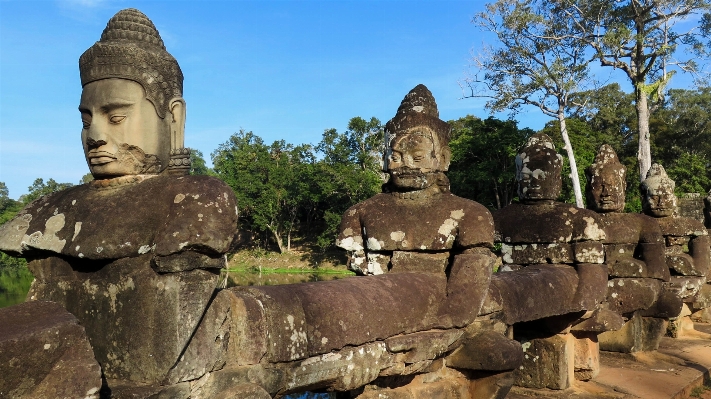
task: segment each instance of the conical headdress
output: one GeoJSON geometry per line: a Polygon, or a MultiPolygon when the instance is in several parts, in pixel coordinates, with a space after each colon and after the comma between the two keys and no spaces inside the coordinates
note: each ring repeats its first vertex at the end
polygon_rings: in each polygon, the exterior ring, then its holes
{"type": "Polygon", "coordinates": [[[640,184],[640,189],[643,195],[647,192],[648,188],[653,187],[657,187],[668,186],[673,193],[675,186],[675,182],[670,178],[668,176],[663,166],[656,163],[653,163],[647,173],[645,180],[640,184]]]}
{"type": "Polygon", "coordinates": [[[592,182],[595,176],[599,176],[604,171],[611,171],[620,176],[622,182],[624,182],[626,177],[626,168],[620,161],[614,149],[609,144],[604,144],[600,146],[593,162],[585,171],[588,183],[592,182]]]}
{"type": "Polygon", "coordinates": [[[449,145],[451,128],[449,124],[439,119],[439,114],[435,100],[432,94],[426,86],[419,84],[414,88],[405,96],[400,105],[395,116],[386,124],[385,129],[386,144],[388,145],[396,136],[404,134],[409,134],[413,128],[425,126],[430,128],[434,133],[432,138],[435,142],[438,149],[449,145]]]}
{"type": "Polygon", "coordinates": [[[109,21],[101,36],[100,40],[82,54],[79,60],[80,75],[82,86],[94,81],[110,78],[120,78],[135,81],[143,86],[148,100],[152,102],[159,116],[163,119],[168,111],[168,101],[175,97],[183,97],[183,74],[175,58],[166,51],[163,41],[153,23],[141,11],[134,9],[124,9],[115,14],[109,21]]]}

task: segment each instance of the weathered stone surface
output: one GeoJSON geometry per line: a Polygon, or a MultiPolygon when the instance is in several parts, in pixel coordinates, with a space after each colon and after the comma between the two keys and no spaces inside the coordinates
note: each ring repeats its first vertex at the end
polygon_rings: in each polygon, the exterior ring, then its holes
{"type": "Polygon", "coordinates": [[[367,390],[356,397],[359,399],[462,399],[466,399],[471,398],[468,391],[469,382],[463,378],[458,379],[443,379],[424,382],[416,380],[405,386],[393,389],[377,389],[367,390]]]}
{"type": "Polygon", "coordinates": [[[704,200],[699,193],[682,193],[678,198],[677,205],[677,209],[679,216],[696,220],[704,224],[704,200]]]}
{"type": "Polygon", "coordinates": [[[566,389],[572,384],[575,378],[574,374],[575,356],[575,339],[572,334],[558,334],[548,338],[539,338],[521,341],[524,354],[523,362],[519,369],[514,372],[515,385],[524,387],[533,388],[566,389]]]}
{"type": "Polygon", "coordinates": [[[692,307],[695,309],[700,309],[704,308],[711,307],[711,284],[706,283],[702,285],[693,298],[693,303],[692,307]]]}
{"type": "MultiPolygon", "coordinates": [[[[259,302],[264,315],[256,317],[262,320],[266,333],[266,359],[273,362],[280,362],[300,359],[329,352],[350,345],[360,345],[401,334],[427,330],[436,327],[452,327],[440,325],[437,315],[441,304],[445,303],[446,280],[444,275],[419,273],[397,273],[387,275],[294,285],[253,287],[240,287],[223,290],[224,295],[232,295],[246,302],[259,302]]],[[[256,334],[246,328],[241,332],[249,336],[256,334]]],[[[231,334],[231,338],[238,342],[245,339],[231,334]]],[[[239,320],[240,316],[233,313],[232,320],[239,320]]]]}
{"type": "Polygon", "coordinates": [[[617,313],[609,310],[598,308],[592,312],[592,314],[587,318],[576,324],[571,327],[571,331],[578,335],[584,335],[584,333],[599,333],[607,331],[612,331],[619,330],[624,324],[624,319],[617,313]]]}
{"type": "Polygon", "coordinates": [[[513,245],[502,243],[502,259],[505,264],[516,264],[514,265],[526,264],[565,263],[569,264],[574,262],[574,257],[573,250],[570,244],[566,243],[533,244],[523,244],[513,245]]]}
{"type": "Polygon", "coordinates": [[[625,314],[633,312],[637,310],[650,308],[656,301],[662,289],[662,282],[656,279],[642,278],[618,278],[609,280],[606,302],[605,306],[610,310],[621,314],[625,314]]]}
{"type": "MultiPolygon", "coordinates": [[[[512,204],[494,212],[493,213],[497,234],[499,234],[502,242],[510,245],[537,244],[566,243],[578,241],[598,241],[606,238],[597,214],[589,210],[577,208],[569,204],[559,203],[543,203],[534,205],[518,204],[512,204]]],[[[516,263],[512,261],[506,263],[516,263]]]]}
{"type": "Polygon", "coordinates": [[[191,399],[191,386],[188,382],[168,386],[164,386],[159,384],[143,385],[137,385],[129,383],[125,381],[112,380],[108,379],[107,384],[110,390],[111,399],[191,399]]]}
{"type": "Polygon", "coordinates": [[[678,276],[671,276],[669,283],[665,283],[669,290],[675,293],[684,301],[689,301],[696,295],[706,282],[704,277],[678,276]]]}
{"type": "Polygon", "coordinates": [[[517,369],[521,364],[523,356],[520,343],[516,341],[509,339],[499,333],[494,331],[483,330],[464,338],[459,348],[446,358],[446,362],[448,366],[456,369],[475,370],[505,371],[517,369]]]}
{"type": "MultiPolygon", "coordinates": [[[[226,184],[214,178],[203,176],[155,176],[135,183],[105,188],[87,184],[77,186],[43,197],[29,205],[16,217],[17,221],[0,227],[0,250],[23,254],[31,257],[35,250],[48,251],[77,259],[108,260],[149,254],[162,257],[190,250],[217,258],[227,251],[236,231],[236,206],[233,192],[226,184]],[[18,231],[19,220],[24,224],[18,231]]],[[[169,269],[178,267],[195,268],[196,263],[176,264],[169,269]]],[[[222,264],[210,264],[196,267],[222,267],[222,264]]]]}
{"type": "Polygon", "coordinates": [[[639,311],[640,316],[645,316],[663,318],[669,318],[674,317],[679,314],[683,303],[678,291],[671,288],[670,283],[663,283],[662,288],[654,304],[650,307],[639,311]]]}
{"type": "Polygon", "coordinates": [[[471,380],[469,393],[471,398],[494,399],[503,399],[507,397],[508,393],[511,389],[514,382],[513,371],[509,371],[486,375],[480,374],[475,374],[471,380]]]}
{"type": "Polygon", "coordinates": [[[257,386],[266,391],[271,396],[276,395],[279,391],[284,389],[284,379],[285,373],[283,365],[250,365],[252,366],[227,367],[220,370],[208,373],[199,380],[189,382],[192,386],[191,393],[191,398],[212,398],[226,392],[237,392],[240,387],[253,387],[248,389],[255,390],[253,386],[257,386]]]}
{"type": "Polygon", "coordinates": [[[415,363],[426,360],[432,360],[440,356],[449,350],[454,343],[462,336],[463,331],[454,329],[456,330],[441,330],[427,331],[391,337],[385,340],[387,350],[392,353],[403,353],[406,355],[399,360],[407,363],[415,363]]]}
{"type": "Polygon", "coordinates": [[[574,348],[574,370],[576,380],[587,381],[592,379],[599,374],[600,368],[600,362],[599,345],[597,337],[597,333],[585,332],[587,333],[573,333],[575,339],[574,348]]]}
{"type": "MultiPolygon", "coordinates": [[[[242,313],[248,316],[238,322],[232,320],[231,309],[240,306],[230,302],[231,297],[227,295],[218,295],[211,303],[189,343],[177,363],[170,371],[167,381],[172,384],[183,381],[195,380],[212,371],[221,369],[228,360],[228,346],[231,330],[239,331],[241,323],[252,321],[254,317],[250,318],[248,312],[244,311],[242,313]]],[[[261,356],[266,350],[259,347],[265,340],[253,340],[249,342],[243,342],[236,364],[257,363],[261,356]],[[245,357],[252,362],[244,362],[245,357]],[[260,355],[252,355],[257,351],[260,355]]],[[[260,330],[260,325],[257,321],[248,327],[256,331],[260,330]]]]}
{"type": "Polygon", "coordinates": [[[331,387],[337,390],[351,390],[363,386],[377,378],[380,370],[389,366],[389,355],[384,342],[377,342],[358,347],[345,349],[306,359],[286,369],[285,380],[286,392],[298,392],[310,388],[331,387]]]}
{"type": "Polygon", "coordinates": [[[391,264],[390,272],[394,273],[399,272],[414,272],[437,273],[444,273],[448,265],[450,256],[449,252],[430,253],[410,251],[394,251],[390,260],[391,264]]]}
{"type": "Polygon", "coordinates": [[[445,302],[440,305],[438,315],[439,323],[444,326],[450,326],[463,327],[472,323],[480,312],[481,307],[488,292],[492,274],[494,259],[489,250],[484,248],[474,248],[453,257],[447,283],[447,296],[445,302]]]}
{"type": "Polygon", "coordinates": [[[605,257],[604,245],[600,242],[592,241],[582,241],[580,242],[573,243],[574,259],[575,263],[585,263],[600,264],[604,263],[605,257]]]}
{"type": "Polygon", "coordinates": [[[30,261],[28,266],[36,277],[28,295],[30,299],[55,301],[74,314],[85,328],[97,359],[101,363],[105,377],[140,382],[154,382],[164,380],[170,368],[174,366],[198,324],[216,287],[219,275],[209,271],[196,269],[188,272],[157,274],[151,266],[151,254],[146,254],[138,257],[121,259],[104,263],[97,269],[93,262],[53,256],[30,261]]]}
{"type": "Polygon", "coordinates": [[[579,282],[577,273],[574,267],[563,265],[532,265],[517,271],[497,273],[492,276],[489,296],[502,305],[503,311],[503,320],[508,324],[539,319],[545,317],[564,314],[582,309],[575,305],[576,288],[579,282]]]}
{"type": "Polygon", "coordinates": [[[681,338],[690,335],[690,333],[694,331],[694,325],[690,317],[689,317],[692,313],[688,305],[684,303],[679,314],[669,320],[667,327],[667,335],[673,338],[681,338]]]}
{"type": "Polygon", "coordinates": [[[607,280],[608,278],[606,265],[602,264],[583,263],[579,263],[575,265],[578,275],[578,283],[572,305],[573,311],[582,310],[592,310],[605,299],[607,280]]]}
{"type": "Polygon", "coordinates": [[[601,350],[617,352],[630,353],[641,351],[651,351],[657,349],[660,341],[666,332],[667,322],[665,319],[649,317],[643,317],[636,313],[620,330],[607,332],[598,335],[598,338],[601,350]]]}
{"type": "Polygon", "coordinates": [[[32,301],[10,307],[0,309],[0,389],[0,396],[10,398],[98,398],[101,385],[101,370],[94,356],[83,327],[79,325],[78,320],[59,305],[51,302],[32,301]]]}

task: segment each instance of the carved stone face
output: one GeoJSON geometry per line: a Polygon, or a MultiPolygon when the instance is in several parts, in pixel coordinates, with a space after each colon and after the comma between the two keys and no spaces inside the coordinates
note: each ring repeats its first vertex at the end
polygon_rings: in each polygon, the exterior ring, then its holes
{"type": "Polygon", "coordinates": [[[555,200],[559,197],[561,190],[560,159],[554,156],[551,161],[544,158],[531,159],[522,163],[518,175],[518,187],[520,199],[525,202],[533,202],[547,200],[555,200]],[[559,166],[557,167],[550,162],[556,162],[559,166]]]}
{"type": "Polygon", "coordinates": [[[399,136],[391,141],[387,162],[390,181],[397,188],[414,190],[427,188],[435,183],[435,179],[431,176],[431,172],[441,171],[442,162],[437,156],[433,141],[429,135],[418,132],[408,134],[399,136]]]}
{"type": "Polygon", "coordinates": [[[644,213],[651,216],[659,218],[672,216],[676,208],[677,202],[676,195],[675,197],[673,186],[662,181],[657,184],[648,184],[646,188],[646,192],[642,201],[642,205],[644,213]]]}
{"type": "Polygon", "coordinates": [[[171,134],[170,115],[163,119],[158,116],[153,104],[147,100],[143,87],[134,81],[123,79],[112,78],[95,81],[87,84],[83,88],[79,109],[81,113],[83,127],[81,136],[85,155],[91,173],[97,179],[139,174],[157,174],[167,166],[171,147],[171,134]]]}
{"type": "Polygon", "coordinates": [[[590,207],[597,212],[621,212],[625,205],[625,182],[615,170],[608,168],[601,169],[597,175],[593,176],[589,185],[588,199],[590,207]]]}

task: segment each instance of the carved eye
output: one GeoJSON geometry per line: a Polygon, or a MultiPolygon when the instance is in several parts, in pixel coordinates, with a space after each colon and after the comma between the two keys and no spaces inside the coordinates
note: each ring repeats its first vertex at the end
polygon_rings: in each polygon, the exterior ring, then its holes
{"type": "Polygon", "coordinates": [[[87,129],[90,127],[91,123],[91,115],[84,113],[82,113],[81,116],[83,127],[83,129],[87,129]]]}
{"type": "Polygon", "coordinates": [[[400,155],[395,153],[393,153],[392,155],[391,153],[390,160],[392,162],[400,162],[400,155]]]}
{"type": "Polygon", "coordinates": [[[116,124],[117,124],[123,121],[126,117],[126,115],[111,115],[109,119],[111,123],[116,124]]]}

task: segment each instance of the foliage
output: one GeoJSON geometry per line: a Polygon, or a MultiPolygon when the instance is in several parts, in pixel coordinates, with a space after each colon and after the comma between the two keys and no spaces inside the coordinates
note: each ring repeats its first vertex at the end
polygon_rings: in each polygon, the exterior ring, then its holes
{"type": "MultiPolygon", "coordinates": [[[[577,168],[573,147],[568,136],[565,113],[571,102],[571,95],[593,84],[589,69],[590,55],[586,53],[585,43],[574,40],[570,32],[571,26],[564,13],[557,7],[552,7],[549,0],[499,0],[486,5],[486,11],[475,16],[474,23],[497,36],[499,46],[486,48],[485,53],[474,58],[476,66],[483,75],[483,80],[477,76],[467,81],[472,97],[489,97],[486,107],[493,111],[508,109],[515,113],[523,105],[530,105],[538,108],[546,115],[557,119],[559,131],[564,143],[570,169],[577,168]]],[[[582,193],[577,175],[571,175],[577,206],[583,206],[582,193]]]]}
{"type": "Polygon", "coordinates": [[[207,165],[202,152],[196,149],[190,149],[190,154],[191,166],[189,174],[192,175],[210,175],[214,174],[212,170],[207,165]]]}
{"type": "Polygon", "coordinates": [[[22,203],[9,198],[9,190],[4,182],[0,182],[0,225],[8,221],[14,217],[22,208],[22,203]]]}
{"type": "Polygon", "coordinates": [[[59,183],[51,178],[45,183],[42,178],[37,178],[32,185],[28,187],[28,193],[20,197],[20,201],[25,205],[45,195],[60,191],[73,186],[71,183],[59,183]]]}
{"type": "Polygon", "coordinates": [[[502,121],[491,117],[485,120],[469,115],[457,120],[448,122],[452,125],[452,138],[450,145],[452,152],[452,161],[448,175],[450,180],[452,192],[457,195],[474,200],[492,209],[498,209],[510,204],[516,195],[517,185],[515,179],[515,156],[531,134],[535,133],[530,129],[519,129],[515,121],[502,121]]]}
{"type": "Polygon", "coordinates": [[[708,0],[670,0],[666,1],[642,0],[603,1],[597,0],[550,0],[551,5],[561,8],[573,28],[571,37],[576,45],[585,44],[592,50],[602,66],[611,67],[624,73],[634,89],[634,94],[637,120],[638,146],[637,150],[639,179],[643,180],[651,163],[650,113],[664,97],[665,88],[674,72],[679,71],[695,74],[699,71],[698,61],[707,55],[707,47],[703,41],[708,40],[711,4],[708,0]],[[689,29],[681,24],[693,17],[702,14],[700,29],[689,29]],[[685,48],[681,58],[674,57],[680,48],[685,48]]]}
{"type": "Polygon", "coordinates": [[[374,154],[378,149],[376,138],[382,139],[382,129],[378,120],[372,117],[369,122],[357,117],[352,119],[347,132],[339,133],[334,129],[327,129],[318,145],[303,144],[295,146],[280,140],[268,145],[256,134],[242,130],[233,135],[212,154],[215,175],[225,181],[235,192],[238,202],[241,226],[256,233],[269,232],[282,253],[291,251],[291,243],[295,235],[311,238],[316,247],[322,251],[333,245],[341,214],[349,207],[377,193],[382,182],[374,154]]]}

